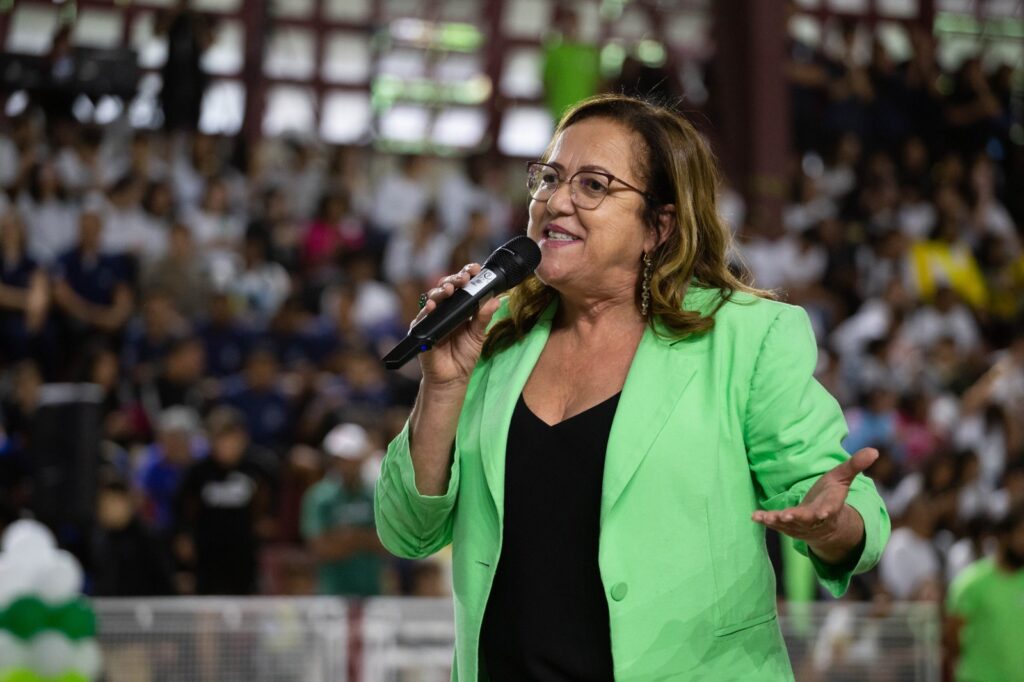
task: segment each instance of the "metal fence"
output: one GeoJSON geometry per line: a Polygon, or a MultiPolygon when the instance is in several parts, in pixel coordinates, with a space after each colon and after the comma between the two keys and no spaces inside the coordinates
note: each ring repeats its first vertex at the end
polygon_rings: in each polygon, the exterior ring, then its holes
{"type": "MultiPolygon", "coordinates": [[[[95,599],[107,682],[435,682],[449,679],[453,636],[452,602],[442,599],[382,598],[356,601],[328,598],[173,598],[169,599],[95,599]]],[[[930,681],[939,679],[939,611],[932,604],[895,604],[882,607],[845,601],[791,606],[779,617],[798,681],[930,681]]]]}

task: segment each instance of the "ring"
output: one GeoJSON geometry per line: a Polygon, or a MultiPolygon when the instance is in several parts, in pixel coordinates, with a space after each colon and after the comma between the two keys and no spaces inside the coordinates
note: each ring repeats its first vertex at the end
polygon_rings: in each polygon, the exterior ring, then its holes
{"type": "Polygon", "coordinates": [[[427,293],[421,293],[418,300],[418,305],[420,309],[423,309],[428,299],[427,293]]]}

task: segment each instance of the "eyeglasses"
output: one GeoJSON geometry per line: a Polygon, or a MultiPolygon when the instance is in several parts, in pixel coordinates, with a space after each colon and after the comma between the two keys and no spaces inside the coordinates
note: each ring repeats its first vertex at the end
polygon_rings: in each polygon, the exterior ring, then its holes
{"type": "Polygon", "coordinates": [[[639,193],[649,200],[654,200],[648,193],[608,173],[586,170],[575,173],[566,181],[561,180],[557,169],[549,164],[538,162],[528,162],[527,167],[527,189],[532,199],[543,202],[547,202],[564,182],[568,182],[570,190],[570,198],[579,209],[589,210],[597,208],[610,191],[611,182],[618,182],[628,189],[639,193]]]}

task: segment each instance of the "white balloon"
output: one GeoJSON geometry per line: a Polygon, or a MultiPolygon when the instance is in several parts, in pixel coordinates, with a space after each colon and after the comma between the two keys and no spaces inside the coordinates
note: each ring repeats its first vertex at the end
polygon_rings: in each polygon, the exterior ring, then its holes
{"type": "Polygon", "coordinates": [[[73,669],[91,680],[99,677],[102,665],[102,658],[99,646],[94,639],[81,640],[75,649],[73,669]]]}
{"type": "Polygon", "coordinates": [[[58,550],[49,562],[40,568],[35,583],[37,591],[41,598],[52,603],[62,602],[72,598],[80,593],[83,583],[83,572],[76,558],[65,550],[58,550]]]}
{"type": "Polygon", "coordinates": [[[9,525],[0,541],[0,547],[5,552],[15,552],[18,548],[22,549],[33,546],[53,549],[57,546],[51,531],[43,524],[33,519],[21,519],[9,525]]]}
{"type": "Polygon", "coordinates": [[[5,631],[0,630],[0,670],[27,667],[29,660],[29,650],[22,640],[17,638],[5,631]]]}
{"type": "Polygon", "coordinates": [[[30,643],[30,668],[39,675],[45,678],[54,677],[73,668],[75,661],[75,648],[65,635],[52,632],[45,632],[35,636],[30,643]]]}
{"type": "Polygon", "coordinates": [[[20,597],[33,593],[35,576],[28,567],[14,560],[9,555],[0,555],[0,610],[5,609],[11,602],[20,597]]]}

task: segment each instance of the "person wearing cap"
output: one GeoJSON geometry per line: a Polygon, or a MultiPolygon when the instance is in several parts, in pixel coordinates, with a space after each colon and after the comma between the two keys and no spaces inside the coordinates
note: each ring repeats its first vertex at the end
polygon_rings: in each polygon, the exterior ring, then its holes
{"type": "Polygon", "coordinates": [[[365,429],[358,424],[345,423],[335,426],[325,437],[322,447],[329,460],[324,478],[307,491],[302,500],[301,532],[319,563],[318,580],[320,592],[324,594],[370,596],[380,593],[384,550],[376,533],[373,508],[373,487],[366,483],[362,475],[364,464],[372,449],[372,444],[365,429]]]}

